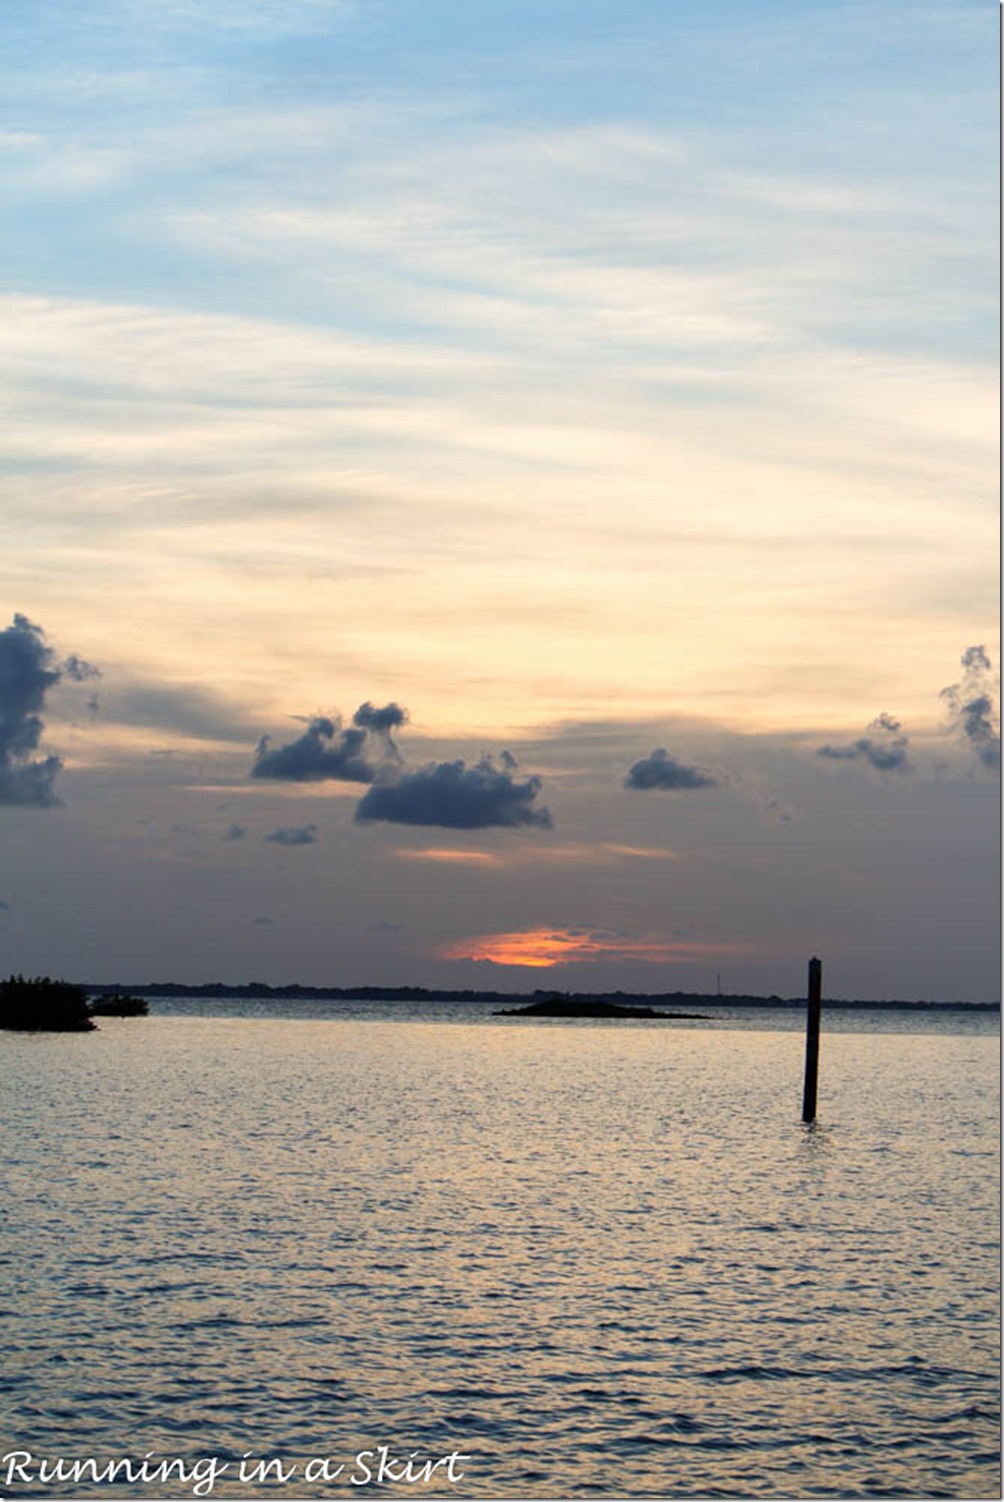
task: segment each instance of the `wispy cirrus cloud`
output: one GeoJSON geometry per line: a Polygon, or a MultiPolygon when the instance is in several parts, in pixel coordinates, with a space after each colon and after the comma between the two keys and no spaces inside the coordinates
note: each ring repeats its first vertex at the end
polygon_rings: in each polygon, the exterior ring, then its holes
{"type": "Polygon", "coordinates": [[[527,866],[537,868],[544,866],[605,866],[634,861],[660,861],[677,859],[677,852],[666,848],[598,840],[539,845],[530,848],[511,847],[491,851],[449,847],[399,848],[393,853],[399,859],[437,864],[496,870],[509,870],[527,866]]]}
{"type": "MultiPolygon", "coordinates": [[[[267,617],[269,653],[280,654],[292,634],[287,597],[297,581],[339,579],[344,606],[368,619],[360,647],[378,664],[397,631],[415,641],[441,719],[462,686],[504,725],[515,725],[527,695],[525,665],[546,641],[552,710],[631,693],[641,710],[664,688],[718,706],[724,680],[752,686],[758,676],[798,685],[803,700],[836,695],[831,643],[849,605],[881,615],[897,592],[913,604],[935,576],[955,612],[972,613],[975,586],[993,592],[992,570],[971,557],[970,530],[928,496],[937,465],[979,505],[984,407],[990,413],[994,380],[962,362],[826,350],[813,360],[812,398],[825,422],[806,412],[766,439],[761,402],[779,414],[807,401],[802,360],[773,343],[742,390],[729,363],[731,429],[744,452],[734,460],[719,450],[723,371],[631,360],[632,388],[608,389],[605,360],[578,349],[510,347],[503,357],[400,331],[392,338],[281,319],[64,298],[12,297],[2,309],[19,379],[6,391],[8,460],[31,471],[9,485],[11,518],[54,603],[70,584],[81,600],[110,578],[134,618],[136,651],[160,654],[174,630],[172,676],[190,673],[191,618],[216,618],[216,651],[232,651],[234,616],[267,617]],[[812,547],[813,611],[800,644],[826,671],[783,674],[793,646],[773,602],[789,594],[798,556],[812,547]],[[670,672],[647,627],[665,614],[702,634],[706,673],[670,672]],[[901,469],[911,422],[932,445],[911,479],[901,469]],[[853,421],[869,451],[834,457],[828,436],[853,421]],[[686,427],[666,423],[666,395],[675,383],[688,392],[686,427]],[[676,488],[704,496],[700,509],[659,503],[669,474],[676,488]],[[596,370],[571,400],[561,369],[596,370]],[[624,506],[613,524],[608,499],[614,474],[624,506]],[[376,518],[387,541],[376,561],[369,541],[376,518]],[[811,472],[816,503],[807,517],[803,484],[811,472]],[[742,613],[742,633],[722,630],[730,612],[742,613]],[[41,494],[33,466],[42,461],[50,477],[41,494]],[[677,577],[672,602],[663,591],[667,568],[677,577]],[[589,610],[583,613],[582,576],[591,579],[589,610]],[[534,549],[498,539],[524,539],[532,528],[534,549]],[[882,431],[860,417],[882,413],[882,431]],[[852,461],[854,477],[833,469],[852,461]]],[[[732,687],[733,713],[748,717],[765,697],[732,687]]],[[[326,639],[321,612],[296,633],[326,639]]],[[[867,673],[876,671],[854,638],[845,638],[867,673]]],[[[121,651],[121,634],[110,629],[101,653],[121,651]]]]}
{"type": "Polygon", "coordinates": [[[102,690],[97,705],[101,720],[105,724],[161,730],[169,735],[200,740],[239,743],[246,742],[256,723],[242,705],[215,689],[197,683],[159,682],[137,682],[126,674],[114,675],[102,690]]]}
{"type": "Polygon", "coordinates": [[[431,847],[420,849],[399,849],[395,851],[396,857],[407,861],[428,862],[435,864],[500,868],[504,865],[502,857],[494,852],[459,849],[444,847],[431,847]]]}
{"type": "Polygon", "coordinates": [[[124,23],[165,32],[178,31],[212,32],[218,31],[259,40],[296,34],[307,35],[324,33],[332,24],[350,18],[356,9],[354,0],[218,0],[208,9],[197,0],[120,0],[124,23]]]}

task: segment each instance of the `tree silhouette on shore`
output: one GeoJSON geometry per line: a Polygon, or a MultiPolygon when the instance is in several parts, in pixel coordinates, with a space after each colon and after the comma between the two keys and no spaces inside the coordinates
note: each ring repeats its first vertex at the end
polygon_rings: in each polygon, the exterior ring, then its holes
{"type": "Polygon", "coordinates": [[[13,975],[0,983],[0,1029],[25,1031],[87,1031],[95,1028],[89,1013],[87,993],[80,987],[68,982],[44,977],[26,978],[21,975],[13,975]]]}

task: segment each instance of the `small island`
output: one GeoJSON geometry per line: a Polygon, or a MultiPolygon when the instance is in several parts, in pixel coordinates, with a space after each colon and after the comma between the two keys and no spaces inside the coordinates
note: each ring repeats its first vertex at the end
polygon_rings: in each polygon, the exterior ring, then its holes
{"type": "Polygon", "coordinates": [[[128,995],[104,995],[89,1003],[89,1012],[92,1017],[127,1017],[146,1016],[150,1013],[148,1004],[144,999],[128,995]]]}
{"type": "Polygon", "coordinates": [[[94,1030],[85,989],[71,983],[46,977],[25,978],[21,975],[13,975],[0,983],[0,1030],[79,1032],[94,1030]]]}
{"type": "Polygon", "coordinates": [[[148,1003],[141,998],[128,995],[105,995],[89,1002],[87,989],[64,980],[54,980],[48,977],[26,978],[22,975],[13,975],[0,982],[0,1030],[28,1032],[82,1032],[94,1030],[93,1017],[125,1017],[148,1016],[148,1003]]]}
{"type": "Polygon", "coordinates": [[[493,1011],[492,1016],[523,1016],[561,1018],[604,1018],[678,1020],[706,1020],[698,1015],[681,1012],[657,1011],[649,1007],[625,1006],[610,1001],[573,999],[556,994],[522,1007],[493,1011]]]}

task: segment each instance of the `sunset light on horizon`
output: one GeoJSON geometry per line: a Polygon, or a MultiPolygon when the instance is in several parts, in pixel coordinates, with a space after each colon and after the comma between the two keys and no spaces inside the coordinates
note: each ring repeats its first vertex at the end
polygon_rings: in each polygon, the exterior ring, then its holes
{"type": "Polygon", "coordinates": [[[443,958],[488,962],[495,965],[547,969],[561,964],[587,964],[600,959],[640,961],[649,964],[692,963],[735,955],[740,946],[606,934],[601,931],[583,932],[538,929],[518,932],[483,935],[444,946],[443,958]]]}

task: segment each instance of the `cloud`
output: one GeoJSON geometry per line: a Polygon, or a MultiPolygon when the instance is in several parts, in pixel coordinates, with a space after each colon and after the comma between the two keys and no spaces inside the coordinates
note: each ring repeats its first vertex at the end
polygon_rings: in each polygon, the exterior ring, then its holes
{"type": "Polygon", "coordinates": [[[965,671],[961,682],[943,689],[940,696],[949,706],[954,730],[965,737],[983,765],[993,770],[999,769],[1001,757],[999,718],[994,695],[999,686],[988,655],[981,644],[967,649],[960,661],[965,671]]]}
{"type": "Polygon", "coordinates": [[[543,865],[604,866],[635,860],[670,860],[676,858],[675,853],[665,848],[635,845],[606,841],[579,841],[567,843],[492,851],[447,847],[399,848],[395,853],[398,858],[408,861],[424,861],[447,865],[466,866],[470,869],[513,869],[528,865],[538,869],[543,865]]]}
{"type": "Polygon", "coordinates": [[[274,926],[274,919],[267,915],[256,916],[252,921],[252,926],[274,926]]]}
{"type": "Polygon", "coordinates": [[[738,946],[725,943],[667,940],[652,936],[621,933],[592,927],[576,928],[538,928],[476,936],[443,946],[438,952],[443,958],[487,962],[500,965],[547,969],[560,964],[585,963],[615,959],[661,964],[687,962],[735,953],[738,946]]]}
{"type": "Polygon", "coordinates": [[[309,845],[317,843],[317,825],[312,823],[299,827],[281,827],[264,836],[264,841],[290,847],[309,845]]]}
{"type": "Polygon", "coordinates": [[[10,910],[11,904],[4,900],[0,900],[0,910],[10,910]]]}
{"type": "Polygon", "coordinates": [[[791,823],[794,818],[794,810],[775,795],[766,794],[759,807],[760,813],[765,822],[778,823],[791,823]]]}
{"type": "Polygon", "coordinates": [[[33,760],[44,730],[41,714],[49,690],[59,683],[64,673],[78,678],[87,666],[87,677],[96,673],[75,656],[62,665],[56,661],[52,649],[45,643],[43,630],[18,612],[11,625],[0,633],[0,804],[42,807],[58,806],[60,802],[54,790],[55,780],[64,764],[56,754],[33,760]]]}
{"type": "Polygon", "coordinates": [[[102,677],[101,670],[92,664],[81,658],[76,654],[70,654],[62,665],[65,674],[75,681],[81,682],[102,677]]]}
{"type": "Polygon", "coordinates": [[[291,34],[319,34],[326,31],[334,20],[351,16],[353,8],[350,0],[280,0],[257,0],[251,5],[245,0],[215,0],[209,9],[198,0],[157,0],[152,6],[148,0],[127,0],[127,14],[131,24],[163,32],[192,30],[197,34],[215,31],[226,34],[247,35],[256,40],[266,40],[291,34]]]}
{"type": "Polygon", "coordinates": [[[615,857],[631,860],[668,860],[677,859],[674,851],[662,847],[634,845],[615,842],[600,842],[595,848],[600,858],[607,853],[615,857]]]}
{"type": "Polygon", "coordinates": [[[694,766],[689,766],[668,755],[665,749],[659,747],[649,755],[633,764],[624,781],[625,788],[643,790],[693,790],[722,786],[722,778],[694,766]]]}
{"type": "Polygon", "coordinates": [[[390,731],[407,722],[407,712],[393,703],[377,708],[367,701],[354,714],[352,727],[343,728],[339,717],[318,716],[309,720],[306,730],[297,740],[272,749],[267,735],[259,740],[250,776],[257,778],[302,782],[309,781],[338,780],[371,784],[382,766],[401,760],[390,731]]]}
{"type": "Polygon", "coordinates": [[[224,841],[233,842],[245,839],[248,829],[244,826],[233,822],[223,836],[224,841]]]}
{"type": "Polygon", "coordinates": [[[908,750],[908,736],[902,730],[900,722],[884,711],[868,726],[866,735],[847,745],[841,746],[826,745],[818,749],[818,755],[835,760],[864,760],[875,770],[881,772],[891,771],[902,772],[912,770],[908,750]]]}
{"type": "Polygon", "coordinates": [[[548,809],[532,807],[543,783],[535,775],[521,782],[513,775],[518,764],[509,752],[502,752],[500,767],[487,755],[469,769],[461,758],[453,762],[430,763],[419,769],[375,783],[358,804],[355,817],[358,822],[385,822],[459,829],[532,826],[549,829],[553,824],[548,809]]]}
{"type": "Polygon", "coordinates": [[[796,819],[796,811],[792,806],[772,792],[766,777],[750,768],[746,768],[742,773],[739,784],[742,793],[755,809],[760,820],[768,824],[790,824],[796,819]]]}
{"type": "Polygon", "coordinates": [[[351,728],[343,731],[339,720],[319,716],[309,722],[307,730],[297,740],[271,750],[268,737],[263,735],[257,747],[251,777],[293,781],[319,781],[331,779],[368,783],[373,780],[374,769],[364,755],[365,730],[351,728]]]}
{"type": "Polygon", "coordinates": [[[120,682],[101,694],[101,715],[104,722],[167,730],[194,739],[237,742],[245,742],[252,727],[245,711],[215,691],[194,683],[132,684],[120,682]]]}
{"type": "Polygon", "coordinates": [[[407,723],[407,711],[393,702],[383,707],[375,707],[367,701],[356,710],[353,720],[354,725],[384,734],[407,723]]]}
{"type": "Polygon", "coordinates": [[[502,864],[501,857],[493,852],[436,847],[416,849],[399,849],[396,853],[399,858],[411,861],[425,861],[446,864],[457,864],[471,866],[489,866],[496,867],[502,864]]]}

